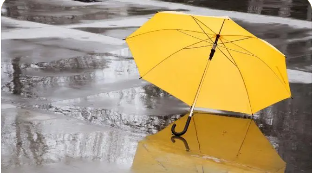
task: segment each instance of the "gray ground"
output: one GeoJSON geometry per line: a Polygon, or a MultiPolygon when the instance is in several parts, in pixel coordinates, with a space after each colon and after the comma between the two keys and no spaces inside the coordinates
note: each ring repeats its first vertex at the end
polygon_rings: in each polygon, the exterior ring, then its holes
{"type": "Polygon", "coordinates": [[[123,0],[86,3],[67,0],[7,0],[2,7],[1,27],[2,31],[1,72],[2,107],[1,109],[2,169],[4,173],[26,172],[127,172],[131,166],[138,142],[147,135],[161,130],[189,109],[186,105],[151,84],[140,80],[135,63],[125,43],[122,39],[139,27],[155,12],[165,10],[175,10],[208,15],[228,15],[251,32],[274,45],[286,55],[291,90],[294,98],[276,104],[258,113],[256,121],[263,132],[274,145],[279,154],[287,163],[287,172],[312,172],[312,51],[311,10],[305,1],[294,1],[290,0],[278,2],[272,0],[254,1],[240,0],[241,3],[229,4],[225,0],[212,3],[205,1],[184,1],[193,6],[156,1],[123,0]],[[218,10],[207,9],[203,7],[211,7],[218,10]],[[222,10],[232,10],[236,12],[222,10]]]}

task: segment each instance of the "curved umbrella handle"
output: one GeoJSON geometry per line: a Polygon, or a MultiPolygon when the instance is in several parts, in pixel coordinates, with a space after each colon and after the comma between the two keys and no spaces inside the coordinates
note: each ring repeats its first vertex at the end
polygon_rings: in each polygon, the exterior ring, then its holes
{"type": "Polygon", "coordinates": [[[183,137],[177,136],[172,136],[171,139],[172,142],[175,143],[175,139],[178,139],[180,140],[184,143],[187,153],[190,149],[187,142],[183,137]]]}
{"type": "Polygon", "coordinates": [[[173,124],[171,129],[172,133],[176,136],[180,136],[185,134],[188,128],[189,124],[191,120],[191,116],[189,116],[186,123],[184,128],[182,132],[176,132],[175,130],[176,124],[173,124]]]}

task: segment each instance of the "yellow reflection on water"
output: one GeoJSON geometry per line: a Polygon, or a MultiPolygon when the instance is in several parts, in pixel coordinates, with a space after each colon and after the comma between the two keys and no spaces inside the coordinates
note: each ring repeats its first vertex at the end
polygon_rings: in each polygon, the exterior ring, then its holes
{"type": "MultiPolygon", "coordinates": [[[[178,172],[176,173],[203,172],[285,172],[286,163],[280,157],[273,147],[257,126],[253,120],[200,113],[196,113],[193,117],[188,130],[186,134],[181,137],[173,137],[171,133],[171,125],[156,134],[147,137],[143,140],[139,142],[132,168],[133,172],[137,173],[162,172],[178,172]]],[[[187,116],[185,116],[175,122],[177,125],[177,131],[181,131],[184,126],[187,116]]]]}

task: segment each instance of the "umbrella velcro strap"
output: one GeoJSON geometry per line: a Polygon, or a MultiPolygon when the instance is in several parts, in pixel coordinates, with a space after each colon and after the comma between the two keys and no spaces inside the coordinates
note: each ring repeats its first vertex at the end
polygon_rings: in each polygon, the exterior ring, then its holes
{"type": "Polygon", "coordinates": [[[211,49],[210,56],[209,55],[209,60],[211,60],[214,55],[215,51],[215,49],[211,49]]]}

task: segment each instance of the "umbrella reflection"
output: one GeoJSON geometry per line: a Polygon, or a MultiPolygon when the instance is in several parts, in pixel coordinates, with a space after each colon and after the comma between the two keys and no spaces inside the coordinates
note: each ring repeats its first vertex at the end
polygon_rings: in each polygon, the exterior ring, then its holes
{"type": "MultiPolygon", "coordinates": [[[[147,137],[143,140],[139,142],[132,167],[133,172],[137,173],[144,172],[150,172],[147,170],[152,170],[155,172],[232,172],[285,172],[286,163],[280,157],[274,148],[260,130],[253,120],[208,114],[200,113],[196,113],[190,124],[188,132],[182,137],[172,136],[170,125],[166,128],[156,134],[147,137]],[[176,142],[178,140],[183,142],[176,142]]],[[[178,125],[184,123],[187,116],[185,116],[175,122],[178,125]]],[[[182,128],[184,126],[176,126],[182,128]]]]}
{"type": "Polygon", "coordinates": [[[187,142],[183,137],[179,136],[172,136],[171,139],[172,142],[175,143],[175,139],[178,139],[181,140],[184,144],[187,152],[188,151],[190,150],[189,146],[187,142]]]}

